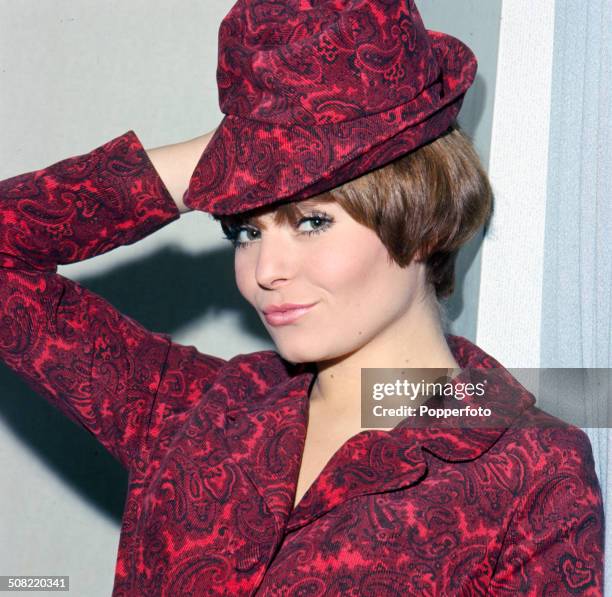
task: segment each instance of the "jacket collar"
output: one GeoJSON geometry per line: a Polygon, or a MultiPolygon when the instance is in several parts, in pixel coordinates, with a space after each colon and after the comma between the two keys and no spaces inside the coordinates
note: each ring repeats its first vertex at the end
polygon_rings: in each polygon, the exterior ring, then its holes
{"type": "MultiPolygon", "coordinates": [[[[464,337],[446,335],[447,342],[462,371],[452,382],[456,388],[461,384],[469,383],[474,384],[482,383],[485,390],[484,396],[469,395],[459,401],[452,396],[443,399],[433,399],[428,402],[432,407],[453,409],[464,407],[490,409],[490,414],[469,417],[453,416],[438,420],[432,418],[419,420],[418,439],[420,446],[439,458],[452,462],[474,460],[490,449],[523,412],[533,406],[536,402],[534,396],[528,391],[496,360],[464,337]]],[[[397,432],[406,440],[414,430],[408,419],[404,419],[392,432],[397,432]]]]}
{"type": "Polygon", "coordinates": [[[447,335],[447,343],[463,372],[453,379],[453,384],[482,382],[487,387],[485,397],[467,396],[459,402],[453,397],[431,399],[426,405],[438,408],[487,407],[492,413],[479,419],[470,418],[470,427],[465,426],[465,417],[432,418],[423,426],[424,419],[407,417],[391,430],[365,430],[354,435],[336,451],[295,509],[292,509],[308,421],[308,398],[317,372],[309,365],[291,365],[272,350],[237,356],[228,363],[222,382],[226,387],[227,402],[225,436],[231,456],[251,480],[281,527],[291,530],[308,523],[343,502],[359,495],[389,491],[418,483],[428,471],[424,451],[451,463],[476,459],[489,449],[521,414],[535,403],[535,398],[492,357],[463,337],[447,335]]]}

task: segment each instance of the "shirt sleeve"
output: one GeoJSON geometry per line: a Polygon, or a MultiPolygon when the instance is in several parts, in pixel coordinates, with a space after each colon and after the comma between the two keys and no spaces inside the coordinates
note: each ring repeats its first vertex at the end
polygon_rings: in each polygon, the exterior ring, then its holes
{"type": "MultiPolygon", "coordinates": [[[[89,432],[128,470],[137,462],[149,434],[157,392],[166,372],[167,364],[189,361],[198,377],[198,389],[207,388],[224,360],[172,342],[168,335],[149,331],[133,319],[122,314],[103,298],[57,273],[57,265],[81,261],[137,241],[180,217],[180,213],[135,133],[129,131],[85,154],[64,159],[48,167],[0,181],[0,358],[36,391],[89,432]]],[[[192,391],[177,397],[176,409],[185,408],[202,395],[192,391]]],[[[164,404],[163,414],[172,412],[173,404],[164,404]]]]}
{"type": "Polygon", "coordinates": [[[576,595],[598,597],[603,596],[604,570],[604,515],[601,491],[595,470],[591,446],[588,436],[581,429],[571,426],[551,434],[553,441],[536,472],[535,480],[517,510],[507,533],[490,589],[493,595],[526,595],[530,596],[557,595],[576,595]]]}

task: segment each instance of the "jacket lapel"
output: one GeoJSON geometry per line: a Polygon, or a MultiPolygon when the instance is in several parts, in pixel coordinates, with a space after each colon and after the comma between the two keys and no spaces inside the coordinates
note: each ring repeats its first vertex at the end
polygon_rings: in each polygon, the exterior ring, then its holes
{"type": "Polygon", "coordinates": [[[521,414],[535,403],[535,399],[504,369],[500,366],[494,369],[466,368],[451,381],[457,391],[467,383],[483,383],[486,389],[483,397],[467,396],[460,401],[453,396],[433,397],[424,404],[430,408],[451,410],[463,407],[488,409],[491,413],[480,416],[447,416],[441,419],[434,416],[407,417],[391,430],[365,430],[350,438],[333,456],[292,513],[286,530],[291,531],[305,525],[342,503],[357,496],[406,488],[416,485],[425,478],[427,471],[426,451],[441,459],[451,462],[474,460],[490,449],[521,414]]]}
{"type": "MultiPolygon", "coordinates": [[[[232,360],[236,370],[227,389],[227,405],[225,427],[225,437],[230,455],[251,481],[273,515],[279,529],[284,529],[293,505],[308,420],[308,398],[314,375],[310,372],[300,372],[270,350],[246,358],[242,354],[232,360]]],[[[224,375],[224,384],[229,378],[224,375]]]]}
{"type": "Polygon", "coordinates": [[[361,495],[379,493],[413,485],[419,482],[427,472],[427,465],[419,445],[413,440],[405,442],[396,434],[382,430],[365,430],[354,435],[337,450],[291,514],[287,529],[291,531],[305,525],[348,500],[361,495]]]}
{"type": "Polygon", "coordinates": [[[228,386],[225,434],[231,456],[250,479],[272,513],[279,529],[290,531],[309,523],[344,502],[357,496],[394,490],[418,484],[427,474],[426,451],[447,461],[456,462],[478,458],[492,446],[523,411],[535,404],[535,399],[495,360],[464,338],[447,336],[449,346],[463,371],[453,380],[453,384],[484,382],[486,395],[466,397],[460,401],[453,396],[432,398],[425,404],[434,408],[487,407],[492,414],[480,417],[406,417],[392,430],[365,430],[349,438],[330,459],[295,509],[293,504],[308,422],[308,399],[315,372],[309,366],[291,366],[272,350],[234,358],[235,374],[223,377],[235,381],[228,386]]]}

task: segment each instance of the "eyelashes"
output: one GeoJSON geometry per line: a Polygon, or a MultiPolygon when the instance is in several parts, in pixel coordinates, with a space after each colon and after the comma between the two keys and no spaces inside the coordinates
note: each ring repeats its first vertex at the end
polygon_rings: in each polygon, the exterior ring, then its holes
{"type": "MultiPolygon", "coordinates": [[[[301,231],[300,234],[308,237],[324,232],[329,229],[334,222],[334,218],[323,212],[312,212],[309,216],[301,218],[297,223],[298,229],[304,222],[311,222],[317,227],[312,230],[301,231]]],[[[260,232],[256,227],[249,225],[238,225],[229,227],[222,225],[223,232],[225,233],[224,239],[230,241],[234,248],[241,249],[251,244],[253,240],[244,241],[239,239],[240,234],[244,231],[248,234],[260,234],[260,232]]]]}

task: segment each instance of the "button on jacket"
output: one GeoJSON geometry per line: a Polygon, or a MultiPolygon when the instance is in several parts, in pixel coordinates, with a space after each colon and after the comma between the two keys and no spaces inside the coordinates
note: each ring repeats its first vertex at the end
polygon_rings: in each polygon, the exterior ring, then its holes
{"type": "Polygon", "coordinates": [[[315,374],[309,365],[291,365],[274,351],[261,351],[225,360],[173,342],[167,334],[150,332],[92,292],[57,273],[57,265],[75,262],[133,243],[180,217],[177,209],[133,130],[89,152],[0,182],[0,351],[3,361],[70,418],[87,429],[130,473],[121,531],[113,596],[245,595],[372,596],[439,595],[602,595],[604,512],[588,436],[533,406],[535,399],[493,358],[463,337],[446,337],[457,363],[487,384],[485,406],[492,407],[494,424],[481,429],[436,426],[416,427],[407,418],[392,430],[365,430],[351,437],[335,452],[295,509],[293,504],[308,420],[308,396],[315,374]]]}

